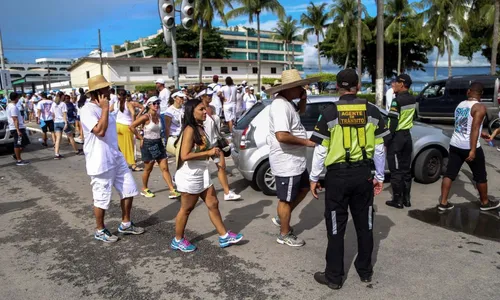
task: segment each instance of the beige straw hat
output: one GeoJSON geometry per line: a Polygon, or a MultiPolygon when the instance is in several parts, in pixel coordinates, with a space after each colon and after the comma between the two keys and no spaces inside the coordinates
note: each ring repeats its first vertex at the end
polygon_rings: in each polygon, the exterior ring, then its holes
{"type": "Polygon", "coordinates": [[[266,93],[271,95],[283,90],[305,85],[313,82],[317,82],[320,78],[319,77],[315,77],[304,79],[302,79],[297,69],[292,69],[290,70],[286,70],[282,72],[281,79],[281,85],[270,88],[265,91],[266,93]]]}
{"type": "Polygon", "coordinates": [[[97,75],[88,79],[88,85],[89,87],[88,92],[95,91],[103,88],[112,86],[112,83],[108,82],[103,75],[97,75]]]}

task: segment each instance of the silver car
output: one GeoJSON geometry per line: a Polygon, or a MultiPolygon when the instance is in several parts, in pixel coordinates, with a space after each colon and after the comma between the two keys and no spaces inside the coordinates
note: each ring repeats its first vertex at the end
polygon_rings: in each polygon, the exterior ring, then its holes
{"type": "MultiPolygon", "coordinates": [[[[266,141],[269,133],[269,118],[270,100],[257,104],[244,114],[235,127],[232,140],[233,146],[232,157],[236,166],[244,178],[251,182],[254,188],[261,190],[265,195],[276,195],[275,180],[269,164],[269,154],[270,148],[266,141]]],[[[441,129],[423,123],[415,122],[415,126],[411,130],[413,140],[412,171],[416,181],[427,184],[435,182],[439,179],[447,158],[450,135],[441,129]]],[[[320,113],[339,98],[328,96],[316,96],[308,99],[306,112],[301,117],[301,121],[310,137],[318,119],[320,113]]],[[[307,148],[307,164],[309,170],[312,162],[313,148],[307,148]]],[[[387,121],[387,111],[380,109],[382,115],[387,121]]]]}
{"type": "Polygon", "coordinates": [[[9,148],[13,148],[13,139],[10,135],[10,130],[9,132],[8,127],[7,114],[4,108],[0,105],[0,146],[4,146],[9,148]]]}

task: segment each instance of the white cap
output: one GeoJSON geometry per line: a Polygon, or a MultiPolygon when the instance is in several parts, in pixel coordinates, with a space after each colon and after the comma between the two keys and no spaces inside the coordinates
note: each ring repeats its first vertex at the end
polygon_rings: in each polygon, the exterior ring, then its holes
{"type": "Polygon", "coordinates": [[[150,97],[147,101],[145,105],[148,106],[153,103],[161,100],[157,97],[155,96],[151,96],[153,97],[150,97]]]}
{"type": "Polygon", "coordinates": [[[156,80],[155,83],[165,85],[166,82],[165,81],[163,78],[160,78],[156,80]]]}
{"type": "Polygon", "coordinates": [[[172,99],[173,98],[177,97],[186,98],[186,95],[181,91],[179,91],[175,93],[172,95],[172,99]]]}
{"type": "Polygon", "coordinates": [[[250,90],[254,90],[254,87],[252,86],[251,85],[250,90]]]}
{"type": "Polygon", "coordinates": [[[212,96],[214,92],[213,91],[213,90],[209,88],[207,89],[206,89],[197,94],[197,98],[198,98],[204,95],[212,96]]]}
{"type": "Polygon", "coordinates": [[[184,88],[181,88],[181,91],[186,91],[186,88],[182,87],[184,88]]]}
{"type": "Polygon", "coordinates": [[[247,81],[242,81],[242,85],[243,85],[247,84],[247,81]]]}

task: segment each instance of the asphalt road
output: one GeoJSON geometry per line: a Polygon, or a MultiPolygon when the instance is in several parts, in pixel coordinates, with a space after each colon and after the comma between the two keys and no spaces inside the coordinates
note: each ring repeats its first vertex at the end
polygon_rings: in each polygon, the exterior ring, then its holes
{"type": "MultiPolygon", "coordinates": [[[[296,233],[308,243],[303,248],[292,248],[275,243],[278,230],[269,220],[276,212],[276,200],[252,189],[228,160],[230,187],[243,196],[243,201],[219,203],[227,228],[245,235],[243,244],[223,249],[218,247],[216,234],[202,201],[192,214],[188,224],[187,237],[200,248],[194,253],[186,254],[170,250],[169,245],[174,233],[174,220],[179,207],[178,200],[168,200],[168,192],[157,167],[152,173],[150,188],[158,195],[152,199],[137,197],[134,203],[133,220],[147,230],[143,236],[124,236],[117,244],[104,244],[93,239],[94,225],[89,179],[85,172],[84,157],[68,155],[64,160],[54,161],[52,149],[45,149],[36,143],[37,136],[33,136],[34,143],[23,156],[33,164],[18,168],[8,153],[0,149],[0,254],[0,299],[296,299],[330,299],[334,297],[349,299],[496,299],[500,293],[500,217],[497,213],[479,213],[476,191],[470,181],[471,175],[466,166],[453,187],[451,197],[457,208],[447,214],[437,214],[435,207],[439,195],[440,182],[428,185],[413,184],[413,208],[402,210],[391,209],[383,203],[390,198],[390,184],[386,185],[382,194],[376,197],[374,269],[372,284],[361,283],[353,265],[357,247],[353,223],[349,220],[345,243],[346,282],[341,290],[333,291],[316,283],[311,275],[325,267],[326,232],[323,217],[323,202],[309,197],[293,212],[292,223],[296,233]]],[[[489,193],[493,199],[500,191],[500,153],[494,148],[485,146],[490,186],[489,193]]],[[[115,232],[120,220],[119,200],[115,199],[107,216],[106,225],[115,232]]],[[[223,194],[212,167],[212,177],[222,199],[223,194]]],[[[65,145],[61,154],[71,153],[69,146],[65,145]]],[[[133,173],[138,183],[142,173],[133,173]]]]}

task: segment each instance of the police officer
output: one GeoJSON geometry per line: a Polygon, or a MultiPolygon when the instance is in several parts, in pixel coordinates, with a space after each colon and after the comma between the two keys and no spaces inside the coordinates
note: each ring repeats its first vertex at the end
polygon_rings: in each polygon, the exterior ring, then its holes
{"type": "Polygon", "coordinates": [[[392,200],[386,202],[386,205],[400,209],[411,206],[410,196],[412,179],[411,172],[412,139],[410,130],[413,126],[413,122],[415,113],[415,97],[408,92],[412,82],[410,76],[406,74],[402,74],[397,77],[394,87],[394,92],[398,95],[392,102],[389,112],[389,128],[391,133],[388,145],[388,163],[391,174],[391,184],[393,192],[393,196],[392,200]]]}
{"type": "Polygon", "coordinates": [[[358,254],[355,262],[355,266],[362,282],[370,282],[373,274],[371,259],[373,248],[373,208],[374,188],[380,190],[383,186],[385,162],[384,138],[388,138],[389,132],[378,109],[364,100],[357,98],[356,95],[360,88],[359,77],[353,69],[346,69],[337,74],[337,87],[341,96],[339,101],[324,110],[320,116],[311,138],[316,144],[310,176],[310,187],[314,197],[318,198],[317,191],[321,189],[318,182],[319,176],[326,165],[327,171],[325,181],[326,186],[325,205],[325,218],[327,229],[328,243],[325,272],[318,272],[314,274],[315,280],[321,284],[327,285],[330,289],[338,289],[342,287],[344,272],[344,237],[348,215],[348,207],[350,207],[358,238],[358,254]],[[375,179],[372,174],[372,168],[375,163],[375,179]]]}

